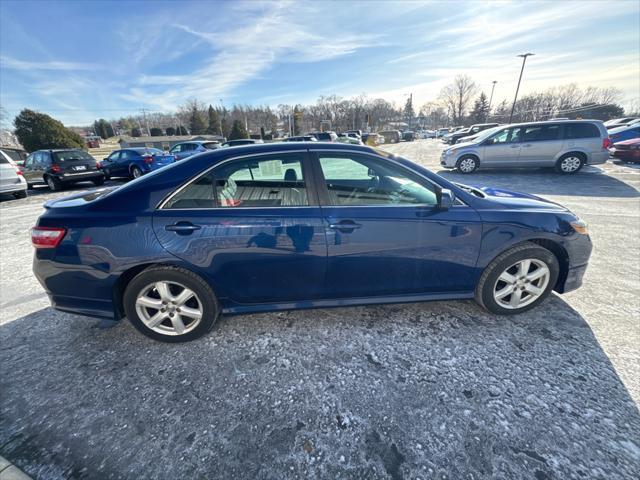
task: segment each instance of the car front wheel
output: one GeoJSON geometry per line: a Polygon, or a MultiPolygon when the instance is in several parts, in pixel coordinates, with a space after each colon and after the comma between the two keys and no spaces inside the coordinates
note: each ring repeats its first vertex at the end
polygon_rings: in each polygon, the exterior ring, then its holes
{"type": "Polygon", "coordinates": [[[199,276],[185,269],[168,266],[160,266],[147,269],[136,276],[128,285],[125,291],[123,300],[125,313],[135,328],[145,335],[159,341],[174,343],[190,341],[198,338],[210,331],[219,316],[220,310],[215,295],[207,283],[199,276]]]}
{"type": "Polygon", "coordinates": [[[456,163],[456,168],[460,173],[467,174],[472,173],[479,167],[479,162],[477,158],[472,155],[468,155],[460,157],[456,163]]]}
{"type": "Polygon", "coordinates": [[[511,249],[500,255],[487,266],[478,283],[475,293],[475,298],[478,303],[490,312],[498,314],[515,314],[524,312],[536,306],[546,298],[555,285],[559,274],[559,263],[554,254],[548,250],[534,243],[526,242],[511,249]]]}

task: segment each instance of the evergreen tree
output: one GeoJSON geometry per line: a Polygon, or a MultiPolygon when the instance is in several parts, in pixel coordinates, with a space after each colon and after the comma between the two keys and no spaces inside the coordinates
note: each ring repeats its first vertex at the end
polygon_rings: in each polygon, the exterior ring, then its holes
{"type": "Polygon", "coordinates": [[[205,122],[203,113],[195,106],[193,106],[190,113],[189,122],[189,128],[191,135],[198,135],[206,133],[207,128],[205,122]]]}
{"type": "Polygon", "coordinates": [[[28,109],[24,109],[14,118],[15,134],[19,141],[27,151],[33,151],[41,149],[60,148],[84,148],[85,143],[81,136],[65,127],[61,122],[54,119],[48,115],[40,113],[28,109]]]}
{"type": "Polygon", "coordinates": [[[234,120],[229,136],[229,140],[244,139],[250,138],[243,123],[239,120],[234,120]]]}
{"type": "Polygon", "coordinates": [[[165,132],[167,136],[172,136],[176,135],[176,129],[173,127],[170,127],[166,128],[165,132]]]}
{"type": "Polygon", "coordinates": [[[298,104],[294,107],[293,120],[293,127],[294,135],[301,135],[302,131],[301,126],[302,113],[301,109],[298,104]]]}
{"type": "Polygon", "coordinates": [[[142,133],[139,127],[133,127],[131,131],[131,135],[134,137],[141,137],[142,135],[142,133]]]}
{"type": "Polygon", "coordinates": [[[489,114],[489,106],[487,98],[484,92],[481,92],[480,96],[475,100],[473,110],[471,111],[470,118],[473,123],[480,123],[485,122],[489,114]]]}
{"type": "Polygon", "coordinates": [[[415,112],[413,108],[412,101],[412,96],[410,96],[407,100],[407,101],[404,108],[404,116],[407,121],[407,122],[410,126],[412,121],[415,116],[415,112]]]}
{"type": "Polygon", "coordinates": [[[156,127],[152,127],[150,130],[150,135],[153,136],[163,136],[163,130],[160,128],[156,127]]]}
{"type": "Polygon", "coordinates": [[[176,135],[188,135],[188,133],[185,127],[181,125],[176,128],[176,135]]]}
{"type": "Polygon", "coordinates": [[[217,111],[209,104],[208,111],[208,127],[205,133],[212,135],[217,135],[221,133],[221,126],[220,117],[217,111]]]}

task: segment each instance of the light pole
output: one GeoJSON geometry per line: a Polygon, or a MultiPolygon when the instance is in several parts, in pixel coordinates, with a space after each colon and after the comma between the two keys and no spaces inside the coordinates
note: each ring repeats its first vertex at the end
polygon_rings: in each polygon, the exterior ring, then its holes
{"type": "Polygon", "coordinates": [[[487,116],[485,117],[485,121],[487,121],[489,116],[490,116],[490,112],[495,86],[497,82],[496,80],[492,81],[492,88],[488,105],[487,112],[487,116]]]}
{"type": "Polygon", "coordinates": [[[519,78],[512,108],[509,121],[509,125],[512,121],[513,116],[517,98],[520,85],[526,60],[527,56],[532,56],[535,54],[531,53],[525,53],[527,54],[522,54],[518,55],[518,57],[522,57],[523,61],[519,78]]]}

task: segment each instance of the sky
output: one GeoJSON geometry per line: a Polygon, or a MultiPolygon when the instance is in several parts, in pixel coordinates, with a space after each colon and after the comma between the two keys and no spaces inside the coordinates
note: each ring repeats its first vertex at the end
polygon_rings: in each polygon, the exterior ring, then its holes
{"type": "Polygon", "coordinates": [[[640,100],[640,4],[637,0],[527,1],[341,1],[317,0],[312,2],[266,1],[182,1],[0,0],[0,102],[9,121],[24,107],[48,113],[68,125],[86,125],[96,119],[138,114],[142,110],[170,112],[190,97],[212,105],[313,103],[322,95],[381,97],[401,105],[411,93],[417,111],[422,104],[436,99],[441,88],[459,74],[468,74],[488,96],[495,79],[494,105],[505,99],[512,101],[521,67],[520,53],[532,52],[524,72],[520,95],[574,82],[581,86],[616,87],[622,91],[622,104],[631,105],[640,100]]]}

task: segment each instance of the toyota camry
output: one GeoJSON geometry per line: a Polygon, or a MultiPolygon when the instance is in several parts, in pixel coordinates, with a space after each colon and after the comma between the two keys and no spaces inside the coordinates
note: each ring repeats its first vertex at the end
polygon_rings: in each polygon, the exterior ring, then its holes
{"type": "Polygon", "coordinates": [[[160,169],[120,187],[78,194],[48,202],[31,235],[35,247],[34,272],[56,309],[83,315],[119,320],[126,317],[142,333],[158,341],[179,342],[195,339],[210,331],[220,314],[432,300],[474,299],[482,307],[495,314],[518,314],[539,305],[552,290],[561,293],[579,288],[592,248],[585,223],[564,207],[536,196],[498,189],[455,184],[406,159],[370,147],[316,142],[253,145],[212,150],[160,169]]]}

